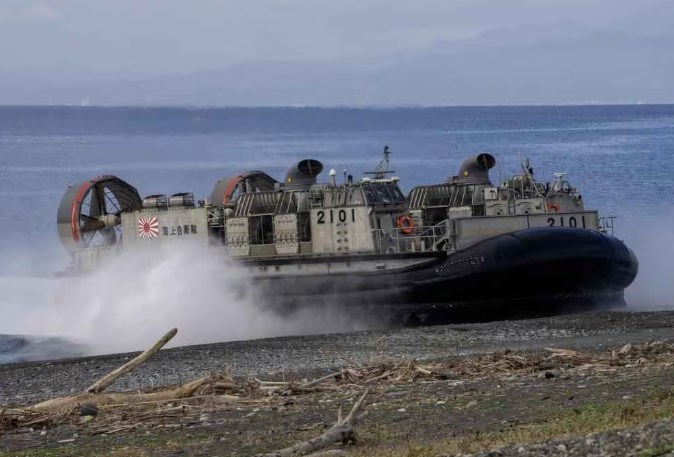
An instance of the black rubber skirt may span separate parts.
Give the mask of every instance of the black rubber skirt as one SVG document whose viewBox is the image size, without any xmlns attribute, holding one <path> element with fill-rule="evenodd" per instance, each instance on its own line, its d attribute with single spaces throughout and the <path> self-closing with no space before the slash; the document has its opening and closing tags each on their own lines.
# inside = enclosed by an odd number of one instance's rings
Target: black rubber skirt
<svg viewBox="0 0 674 457">
<path fill-rule="evenodd" d="M 549 315 L 583 310 L 624 306 L 623 290 L 632 283 L 638 271 L 638 263 L 634 254 L 621 240 L 597 231 L 557 227 L 528 229 L 496 236 L 477 243 L 463 250 L 449 253 L 430 253 L 427 260 L 414 267 L 396 271 L 310 276 L 262 281 L 273 303 L 283 303 L 281 309 L 292 310 L 301 306 L 318 306 L 326 304 L 377 313 L 421 317 L 431 314 L 452 321 L 481 321 Z"/>
</svg>

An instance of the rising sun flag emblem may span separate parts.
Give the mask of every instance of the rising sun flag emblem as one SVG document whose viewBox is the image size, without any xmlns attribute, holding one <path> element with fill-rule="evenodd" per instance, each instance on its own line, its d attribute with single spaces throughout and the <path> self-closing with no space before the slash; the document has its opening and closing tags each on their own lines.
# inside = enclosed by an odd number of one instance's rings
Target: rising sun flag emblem
<svg viewBox="0 0 674 457">
<path fill-rule="evenodd" d="M 150 217 L 146 218 L 144 217 L 138 219 L 138 234 L 140 238 L 153 238 L 158 236 L 159 230 L 159 225 L 157 217 Z"/>
</svg>

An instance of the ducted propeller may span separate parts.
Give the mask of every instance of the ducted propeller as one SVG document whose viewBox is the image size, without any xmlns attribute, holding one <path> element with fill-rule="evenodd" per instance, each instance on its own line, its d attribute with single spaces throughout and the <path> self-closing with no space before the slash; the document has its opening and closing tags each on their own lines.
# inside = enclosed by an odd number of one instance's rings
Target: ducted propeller
<svg viewBox="0 0 674 457">
<path fill-rule="evenodd" d="M 69 187 L 62 198 L 57 215 L 58 233 L 66 249 L 72 256 L 75 250 L 85 248 L 114 245 L 120 242 L 121 238 L 120 216 L 123 212 L 136 210 L 142 208 L 142 201 L 136 189 L 124 181 L 114 176 L 101 176 Z"/>
</svg>

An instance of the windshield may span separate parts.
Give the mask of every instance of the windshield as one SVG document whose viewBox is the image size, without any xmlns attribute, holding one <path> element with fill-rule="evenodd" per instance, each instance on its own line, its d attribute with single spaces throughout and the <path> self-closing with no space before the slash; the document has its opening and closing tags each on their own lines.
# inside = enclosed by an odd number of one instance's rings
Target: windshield
<svg viewBox="0 0 674 457">
<path fill-rule="evenodd" d="M 406 200 L 404 196 L 396 184 L 392 182 L 387 182 L 383 183 L 379 182 L 367 182 L 362 184 L 362 185 L 368 204 L 373 205 L 390 205 L 402 203 Z"/>
</svg>

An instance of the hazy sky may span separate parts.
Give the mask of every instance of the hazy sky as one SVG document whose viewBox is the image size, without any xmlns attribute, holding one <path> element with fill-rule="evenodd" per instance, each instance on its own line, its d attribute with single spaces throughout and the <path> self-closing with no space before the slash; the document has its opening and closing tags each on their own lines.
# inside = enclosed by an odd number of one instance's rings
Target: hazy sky
<svg viewBox="0 0 674 457">
<path fill-rule="evenodd" d="M 497 29 L 535 26 L 578 27 L 596 30 L 618 30 L 644 34 L 668 33 L 674 29 L 674 0 L 294 0 L 0 0 L 0 71 L 41 75 L 52 79 L 137 77 L 191 72 L 257 60 L 334 58 L 410 52 L 442 43 L 469 38 Z"/>
</svg>

